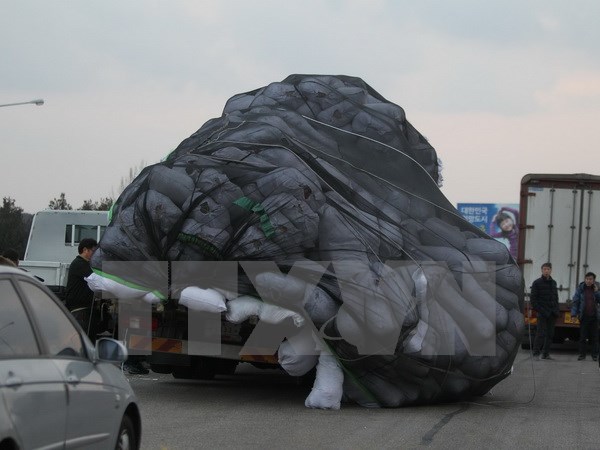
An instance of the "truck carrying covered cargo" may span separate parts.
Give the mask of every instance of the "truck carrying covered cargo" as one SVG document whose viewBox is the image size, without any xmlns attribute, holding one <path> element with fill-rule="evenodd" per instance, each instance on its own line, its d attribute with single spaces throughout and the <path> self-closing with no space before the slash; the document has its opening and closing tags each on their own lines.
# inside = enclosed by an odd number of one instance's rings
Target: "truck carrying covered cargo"
<svg viewBox="0 0 600 450">
<path fill-rule="evenodd" d="M 153 369 L 204 377 L 206 368 L 224 373 L 249 354 L 239 350 L 254 347 L 248 356 L 277 362 L 290 374 L 300 375 L 316 367 L 316 381 L 305 405 L 318 408 L 338 408 L 342 397 L 362 405 L 390 407 L 455 400 L 485 393 L 510 373 L 523 331 L 521 273 L 505 246 L 465 221 L 440 191 L 440 164 L 433 146 L 407 121 L 402 107 L 388 101 L 358 77 L 320 75 L 291 75 L 282 81 L 230 98 L 220 118 L 211 119 L 160 163 L 145 168 L 116 201 L 110 222 L 91 261 L 95 288 L 123 299 L 128 295 L 153 304 L 154 315 L 141 322 L 139 329 L 152 330 L 135 336 L 146 343 Z"/>
<path fill-rule="evenodd" d="M 589 271 L 600 273 L 600 176 L 585 174 L 527 174 L 521 179 L 519 253 L 518 262 L 522 270 L 525 283 L 525 307 L 526 335 L 521 346 L 528 349 L 533 341 L 537 320 L 535 312 L 530 308 L 529 299 L 532 282 L 541 276 L 541 264 L 548 262 L 552 264 L 552 278 L 556 281 L 558 288 L 560 313 L 555 326 L 554 342 L 577 341 L 579 337 L 579 324 L 577 318 L 571 317 L 570 306 L 575 289 Z"/>
</svg>

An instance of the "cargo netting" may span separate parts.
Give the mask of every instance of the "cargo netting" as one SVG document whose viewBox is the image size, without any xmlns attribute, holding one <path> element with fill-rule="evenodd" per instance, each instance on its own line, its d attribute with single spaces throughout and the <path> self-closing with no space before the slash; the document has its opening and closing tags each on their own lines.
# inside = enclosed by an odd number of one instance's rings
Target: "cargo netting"
<svg viewBox="0 0 600 450">
<path fill-rule="evenodd" d="M 201 283 L 193 270 L 176 276 L 141 270 L 128 279 L 120 273 L 118 280 L 172 302 L 193 288 L 220 293 L 228 318 L 238 322 L 253 314 L 265 320 L 274 310 L 282 320 L 293 320 L 301 331 L 304 318 L 319 339 L 317 354 L 304 354 L 289 336 L 279 347 L 279 361 L 289 373 L 300 374 L 317 366 L 317 380 L 306 406 L 337 408 L 341 397 L 362 405 L 390 407 L 458 400 L 484 393 L 510 373 L 523 331 L 521 274 L 507 248 L 464 220 L 441 192 L 441 165 L 434 147 L 407 121 L 404 109 L 384 98 L 358 77 L 293 74 L 282 81 L 228 99 L 221 117 L 209 120 L 161 162 L 145 168 L 114 203 L 109 224 L 91 263 L 98 274 L 110 278 L 101 268 L 109 261 L 157 261 L 274 262 L 277 271 L 240 270 L 234 287 L 226 285 L 216 274 L 211 285 L 204 274 Z M 301 298 L 296 302 L 265 298 L 264 292 L 276 293 L 273 297 Z M 305 267 L 295 275 L 293 267 Z"/>
</svg>

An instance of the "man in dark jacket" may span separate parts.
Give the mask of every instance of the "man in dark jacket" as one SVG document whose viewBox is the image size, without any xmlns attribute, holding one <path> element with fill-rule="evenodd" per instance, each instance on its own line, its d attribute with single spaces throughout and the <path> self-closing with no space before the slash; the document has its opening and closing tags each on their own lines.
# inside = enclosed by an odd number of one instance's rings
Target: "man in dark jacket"
<svg viewBox="0 0 600 450">
<path fill-rule="evenodd" d="M 551 277 L 552 265 L 548 262 L 541 265 L 542 275 L 532 283 L 530 296 L 531 306 L 537 313 L 537 322 L 536 333 L 533 345 L 533 355 L 538 356 L 542 352 L 541 359 L 552 359 L 549 354 L 549 350 L 553 339 L 555 324 L 556 320 L 559 315 L 558 291 L 556 281 Z"/>
<path fill-rule="evenodd" d="M 596 276 L 592 271 L 585 274 L 584 282 L 579 283 L 574 295 L 571 312 L 572 316 L 578 318 L 580 323 L 579 355 L 578 360 L 583 360 L 586 356 L 586 339 L 589 338 L 592 349 L 591 354 L 594 361 L 598 360 L 599 347 L 598 334 L 598 312 L 597 308 L 600 303 L 600 293 L 595 282 Z"/>
<path fill-rule="evenodd" d="M 84 279 L 93 273 L 89 262 L 97 246 L 96 240 L 89 238 L 85 238 L 80 241 L 78 248 L 78 254 L 72 262 L 69 267 L 65 298 L 67 307 L 73 314 L 92 339 L 96 336 L 88 328 L 90 327 L 89 320 L 93 304 L 94 294 Z"/>
</svg>

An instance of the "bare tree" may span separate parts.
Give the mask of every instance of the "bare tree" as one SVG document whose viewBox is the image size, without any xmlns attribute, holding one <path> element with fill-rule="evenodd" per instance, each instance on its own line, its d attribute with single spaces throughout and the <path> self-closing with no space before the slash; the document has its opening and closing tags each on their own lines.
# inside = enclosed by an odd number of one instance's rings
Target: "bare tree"
<svg viewBox="0 0 600 450">
<path fill-rule="evenodd" d="M 101 199 L 98 201 L 92 201 L 91 199 L 85 200 L 79 210 L 98 211 L 108 211 L 111 207 L 113 203 L 113 197 L 106 197 Z"/>
<path fill-rule="evenodd" d="M 72 206 L 68 203 L 65 197 L 65 193 L 61 193 L 59 197 L 60 198 L 55 198 L 49 202 L 48 208 L 52 210 L 73 210 Z"/>
<path fill-rule="evenodd" d="M 95 210 L 96 210 L 96 203 L 98 202 L 94 202 L 90 199 L 86 200 L 85 200 L 80 208 L 77 209 L 82 210 L 88 211 Z"/>
<path fill-rule="evenodd" d="M 146 166 L 146 162 L 143 160 L 141 160 L 139 165 L 129 168 L 128 176 L 122 177 L 119 186 L 119 194 L 133 181 Z"/>
</svg>

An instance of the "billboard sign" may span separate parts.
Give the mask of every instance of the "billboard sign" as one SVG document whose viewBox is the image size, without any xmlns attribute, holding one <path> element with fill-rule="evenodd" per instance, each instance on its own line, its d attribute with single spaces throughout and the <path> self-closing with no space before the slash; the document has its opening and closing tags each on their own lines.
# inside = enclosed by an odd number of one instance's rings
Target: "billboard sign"
<svg viewBox="0 0 600 450">
<path fill-rule="evenodd" d="M 458 203 L 457 208 L 460 214 L 468 221 L 492 237 L 506 245 L 514 259 L 517 260 L 518 244 L 518 237 L 519 229 L 518 224 L 519 216 L 518 212 L 519 208 L 518 204 L 478 203 Z"/>
</svg>

